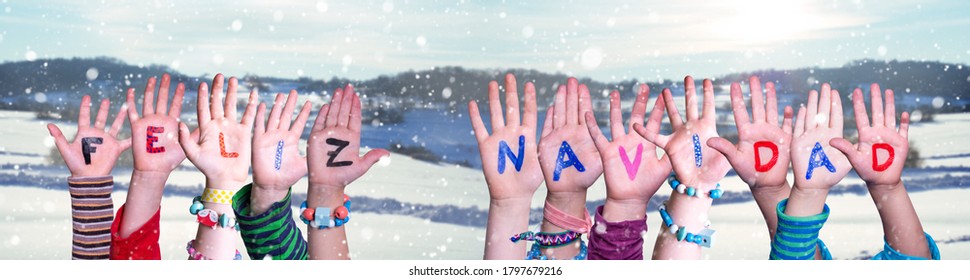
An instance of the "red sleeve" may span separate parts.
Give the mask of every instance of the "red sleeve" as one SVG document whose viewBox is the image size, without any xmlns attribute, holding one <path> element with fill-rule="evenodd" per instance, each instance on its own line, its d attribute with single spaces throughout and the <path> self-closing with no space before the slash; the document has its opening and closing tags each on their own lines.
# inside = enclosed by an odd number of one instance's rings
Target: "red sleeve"
<svg viewBox="0 0 970 280">
<path fill-rule="evenodd" d="M 141 227 L 127 238 L 121 238 L 120 233 L 120 222 L 122 219 L 126 205 L 122 205 L 119 209 L 113 222 L 111 228 L 111 237 L 110 260 L 160 260 L 159 237 L 160 215 L 160 210 Z"/>
</svg>

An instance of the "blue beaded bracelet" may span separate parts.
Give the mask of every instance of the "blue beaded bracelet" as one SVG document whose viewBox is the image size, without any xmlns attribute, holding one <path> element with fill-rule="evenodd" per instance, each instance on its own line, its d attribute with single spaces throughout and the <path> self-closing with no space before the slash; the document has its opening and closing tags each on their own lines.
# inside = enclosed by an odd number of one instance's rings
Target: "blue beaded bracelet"
<svg viewBox="0 0 970 280">
<path fill-rule="evenodd" d="M 659 211 L 664 224 L 668 229 L 670 233 L 676 235 L 678 241 L 685 241 L 697 244 L 704 247 L 709 248 L 713 246 L 713 238 L 716 231 L 709 229 L 710 225 L 710 221 L 706 221 L 704 229 L 697 233 L 688 233 L 686 227 L 674 224 L 673 220 L 666 210 L 666 201 L 659 207 Z"/>
<path fill-rule="evenodd" d="M 699 192 L 697 187 L 691 187 L 687 186 L 676 179 L 675 175 L 671 175 L 668 179 L 668 183 L 672 189 L 679 193 L 684 194 L 691 196 L 701 197 L 705 193 Z M 724 195 L 719 183 L 715 187 L 715 189 L 707 193 L 710 198 L 717 199 Z"/>
<path fill-rule="evenodd" d="M 324 207 L 308 208 L 306 201 L 302 202 L 300 210 L 301 213 L 300 218 L 304 223 L 318 229 L 323 229 L 341 226 L 349 222 L 351 202 L 348 196 L 345 195 L 343 205 L 334 209 L 332 212 L 330 208 Z"/>
<path fill-rule="evenodd" d="M 527 255 L 526 260 L 555 260 L 555 258 L 551 258 L 541 254 L 540 247 L 538 243 L 534 243 Z M 580 240 L 580 250 L 578 254 L 574 258 L 573 256 L 573 260 L 587 260 L 587 247 L 584 241 Z"/>
</svg>

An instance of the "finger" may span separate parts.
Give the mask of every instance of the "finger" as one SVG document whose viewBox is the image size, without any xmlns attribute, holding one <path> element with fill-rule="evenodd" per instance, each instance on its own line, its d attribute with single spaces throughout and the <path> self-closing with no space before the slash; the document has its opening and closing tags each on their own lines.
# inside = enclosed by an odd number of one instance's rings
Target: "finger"
<svg viewBox="0 0 970 280">
<path fill-rule="evenodd" d="M 566 123 L 566 94 L 566 85 L 560 85 L 554 98 L 553 125 L 554 128 L 564 127 Z"/>
<path fill-rule="evenodd" d="M 686 106 L 685 108 L 687 121 L 697 120 L 699 118 L 698 113 L 698 105 L 697 101 L 696 90 L 692 76 L 687 76 L 684 81 Z"/>
<path fill-rule="evenodd" d="M 351 84 L 347 84 L 344 90 L 344 94 L 340 106 L 340 112 L 338 115 L 338 127 L 348 127 L 353 101 L 351 101 L 355 98 L 356 94 L 352 85 Z"/>
<path fill-rule="evenodd" d="M 584 117 L 586 126 L 589 132 L 593 139 L 594 143 L 598 150 L 603 150 L 604 152 L 610 142 L 605 138 L 596 121 L 593 112 L 586 112 Z M 617 139 L 615 135 L 613 139 Z"/>
<path fill-rule="evenodd" d="M 552 131 L 554 126 L 553 122 L 554 116 L 554 110 L 553 106 L 549 106 L 547 109 L 546 115 L 544 121 L 544 125 L 541 132 L 541 137 L 545 137 L 549 135 Z"/>
<path fill-rule="evenodd" d="M 899 134 L 905 138 L 908 139 L 908 132 L 910 121 L 910 116 L 908 112 L 903 112 L 900 121 Z"/>
<path fill-rule="evenodd" d="M 89 127 L 91 122 L 90 117 L 91 99 L 89 95 L 84 95 L 81 101 L 78 122 L 78 127 L 80 128 Z"/>
<path fill-rule="evenodd" d="M 831 104 L 832 110 L 829 117 L 829 127 L 835 129 L 841 136 L 843 132 L 843 126 L 844 120 L 842 104 L 841 100 L 841 96 L 837 90 L 831 90 L 831 97 L 832 99 Z"/>
<path fill-rule="evenodd" d="M 869 126 L 868 114 L 867 114 L 861 89 L 857 88 L 853 91 L 852 100 L 854 110 L 854 114 L 856 121 L 856 125 L 858 130 L 862 130 L 864 128 L 868 128 Z"/>
<path fill-rule="evenodd" d="M 567 80 L 566 93 L 566 102 L 565 121 L 567 125 L 579 123 L 579 85 L 578 81 L 574 78 L 570 78 Z"/>
<path fill-rule="evenodd" d="M 633 133 L 633 124 L 638 123 L 642 124 L 646 121 L 644 119 L 646 112 L 647 103 L 649 99 L 649 88 L 647 84 L 641 84 L 635 101 L 631 112 L 629 124 L 629 132 Z"/>
<path fill-rule="evenodd" d="M 730 163 L 735 163 L 735 159 L 738 153 L 738 149 L 731 142 L 724 138 L 718 137 L 714 137 L 707 140 L 707 145 L 712 148 L 716 150 L 725 156 Z"/>
<path fill-rule="evenodd" d="M 258 92 L 255 88 L 250 93 L 249 99 L 248 99 L 246 108 L 244 112 L 243 119 L 241 123 L 246 126 L 250 129 L 252 129 L 253 123 L 255 119 L 255 113 L 257 105 L 262 102 L 258 102 Z"/>
<path fill-rule="evenodd" d="M 180 145 L 188 158 L 192 161 L 195 162 L 200 149 L 198 142 L 193 140 L 194 138 L 185 123 L 179 123 L 179 139 Z"/>
<path fill-rule="evenodd" d="M 108 133 L 110 136 L 116 138 L 118 133 L 122 129 L 124 121 L 128 115 L 128 110 L 129 110 L 127 106 L 121 106 L 112 124 Z"/>
<path fill-rule="evenodd" d="M 324 129 L 325 127 L 326 117 L 329 112 L 329 104 L 324 104 L 319 110 L 317 115 L 315 119 L 313 127 L 312 126 L 311 131 L 319 131 Z"/>
<path fill-rule="evenodd" d="M 296 90 L 291 90 L 289 94 L 286 99 L 285 105 L 282 113 L 279 117 L 279 123 L 277 129 L 282 130 L 288 130 L 290 126 L 292 117 L 295 110 L 296 103 L 298 98 Z M 347 113 L 349 115 L 349 109 Z"/>
<path fill-rule="evenodd" d="M 150 77 L 146 85 L 143 98 L 143 106 L 142 115 L 146 115 L 154 114 L 155 112 L 154 100 L 156 77 Z"/>
<path fill-rule="evenodd" d="M 514 76 L 510 73 L 506 75 L 505 83 L 506 99 L 506 125 L 510 127 L 516 127 L 521 125 L 520 120 L 519 102 L 517 90 L 517 84 Z"/>
<path fill-rule="evenodd" d="M 804 127 L 807 131 L 817 126 L 816 117 L 817 112 L 818 114 L 818 98 L 819 94 L 818 91 L 813 90 L 809 92 L 808 102 L 808 106 L 806 109 L 806 122 L 803 122 Z"/>
<path fill-rule="evenodd" d="M 110 106 L 110 101 L 106 98 L 101 100 L 99 107 L 98 113 L 97 113 L 94 125 L 95 128 L 103 131 L 105 127 Z"/>
<path fill-rule="evenodd" d="M 874 83 L 870 87 L 871 113 L 872 120 L 871 125 L 873 127 L 881 127 L 885 126 L 884 108 L 882 101 L 882 93 L 878 84 Z"/>
<path fill-rule="evenodd" d="M 267 124 L 265 125 L 271 130 L 276 130 L 279 126 L 279 120 L 283 110 L 284 98 L 284 94 L 278 93 L 274 100 L 273 106 L 270 112 L 270 116 Z"/>
<path fill-rule="evenodd" d="M 297 133 L 297 139 L 302 135 L 307 123 L 312 107 L 310 101 L 305 101 L 298 116 L 296 120 L 290 128 L 290 132 Z M 360 131 L 360 127 L 359 100 L 356 105 L 357 107 L 357 117 L 355 117 L 356 121 L 356 131 Z"/>
<path fill-rule="evenodd" d="M 386 150 L 382 149 L 373 149 L 364 154 L 366 155 L 361 157 L 360 162 L 364 169 L 364 174 L 368 170 L 383 157 L 389 157 L 390 153 Z"/>
<path fill-rule="evenodd" d="M 832 90 L 829 84 L 825 83 L 822 87 L 819 97 L 818 106 L 818 112 L 816 116 L 817 117 L 819 116 L 824 117 L 824 122 L 815 121 L 819 127 L 828 127 L 832 121 L 831 118 L 832 106 L 833 102 L 832 97 Z"/>
<path fill-rule="evenodd" d="M 155 109 L 155 113 L 160 114 L 164 114 L 167 110 L 167 106 L 169 95 L 169 89 L 171 81 L 169 74 L 165 73 L 162 77 L 161 82 L 159 87 L 157 103 Z"/>
<path fill-rule="evenodd" d="M 238 99 L 236 98 L 237 94 L 237 90 L 238 82 L 235 77 L 230 77 L 226 94 L 225 105 L 225 117 L 232 121 L 237 121 L 237 113 Z"/>
<path fill-rule="evenodd" d="M 798 112 L 793 134 L 796 137 L 800 136 L 804 133 L 806 126 L 805 122 L 806 122 L 807 113 L 808 109 L 803 105 L 801 105 Z"/>
<path fill-rule="evenodd" d="M 325 126 L 329 128 L 330 127 L 335 127 L 337 124 L 337 115 L 339 114 L 340 106 L 344 94 L 343 89 L 339 88 L 335 90 L 335 92 L 329 104 L 327 116 Z"/>
<path fill-rule="evenodd" d="M 736 83 L 732 83 L 730 90 L 730 96 L 732 105 L 732 109 L 737 128 L 740 132 L 742 126 L 746 125 L 750 123 L 745 103 L 743 97 L 743 93 L 740 84 L 735 82 Z"/>
<path fill-rule="evenodd" d="M 778 112 L 777 99 L 775 87 L 774 83 L 768 81 L 765 86 L 766 90 L 766 115 L 766 120 L 769 125 L 776 127 L 779 125 L 778 120 Z"/>
<path fill-rule="evenodd" d="M 669 89 L 665 88 L 662 92 L 663 98 L 663 102 L 666 108 L 668 119 L 671 124 L 672 128 L 675 130 L 683 125 L 683 121 L 675 104 L 674 105 L 672 94 Z"/>
<path fill-rule="evenodd" d="M 587 112 L 591 112 L 592 110 L 591 100 L 591 96 L 590 92 L 588 88 L 585 84 L 580 84 L 579 87 L 579 117 L 578 115 L 580 125 L 585 125 L 585 118 L 581 117 Z"/>
<path fill-rule="evenodd" d="M 217 74 L 213 80 L 213 83 L 211 91 L 210 102 L 210 112 L 213 118 L 224 118 L 225 116 L 224 107 L 225 109 L 224 103 L 222 98 L 224 87 L 224 76 L 221 74 Z"/>
<path fill-rule="evenodd" d="M 256 114 L 255 131 L 255 135 L 263 135 L 266 131 L 265 110 L 265 106 L 266 105 L 261 102 L 258 107 Z"/>
<path fill-rule="evenodd" d="M 666 135 L 661 135 L 656 131 L 651 131 L 646 129 L 641 125 L 635 125 L 633 129 L 645 139 L 652 143 L 656 146 L 664 149 L 669 141 L 670 137 Z"/>
<path fill-rule="evenodd" d="M 351 131 L 357 132 L 361 131 L 362 114 L 361 109 L 361 104 L 359 95 L 355 94 L 352 99 L 352 104 L 350 116 L 349 127 Z"/>
<path fill-rule="evenodd" d="M 846 156 L 854 166 L 861 166 L 860 162 L 861 164 L 865 160 L 862 158 L 863 154 L 857 150 L 857 149 L 852 143 L 847 140 L 843 138 L 834 138 L 829 141 L 829 145 L 835 148 L 841 152 L 846 155 Z"/>
<path fill-rule="evenodd" d="M 714 100 L 715 102 L 714 93 L 714 87 L 710 79 L 706 79 L 703 81 L 703 85 L 704 99 L 702 109 L 703 113 L 702 117 L 712 120 L 716 119 Z"/>
<path fill-rule="evenodd" d="M 128 115 L 128 119 L 132 122 L 136 122 L 139 118 L 134 100 L 134 88 L 129 88 L 126 95 L 126 103 L 124 106 Z"/>
<path fill-rule="evenodd" d="M 169 116 L 175 118 L 176 120 L 180 119 L 181 112 L 182 108 L 183 99 L 184 99 L 185 86 L 183 83 L 179 83 L 176 88 L 176 92 L 172 101 L 172 105 L 169 111 Z"/>
<path fill-rule="evenodd" d="M 610 112 L 609 110 L 611 137 L 613 139 L 617 139 L 622 136 L 625 135 L 624 126 L 622 122 L 622 114 L 620 102 L 619 92 L 614 90 L 610 95 Z M 598 124 L 594 123 L 593 125 L 598 127 Z M 589 121 L 590 117 L 585 120 Z"/>
<path fill-rule="evenodd" d="M 474 133 L 477 140 L 479 144 L 481 143 L 488 137 L 488 133 L 482 120 L 480 114 L 478 106 L 476 101 L 473 100 L 468 103 L 468 107 L 469 115 Z"/>
<path fill-rule="evenodd" d="M 59 128 L 55 124 L 49 123 L 47 127 L 51 136 L 54 138 L 56 146 L 62 155 L 70 149 L 70 145 Z"/>
<path fill-rule="evenodd" d="M 665 104 L 665 100 L 663 95 L 659 95 L 655 101 L 655 105 L 650 115 L 645 128 L 648 131 L 653 131 L 659 133 L 660 128 L 664 112 Z M 665 89 L 663 90 L 669 93 L 669 90 Z M 636 125 L 634 123 L 634 128 Z"/>
<path fill-rule="evenodd" d="M 792 125 L 793 117 L 793 110 L 791 106 L 786 106 L 784 109 L 784 118 L 782 126 L 783 133 L 784 132 L 788 134 L 791 135 L 793 134 L 792 128 L 793 129 Z"/>
<path fill-rule="evenodd" d="M 761 84 L 759 78 L 755 76 L 751 76 L 749 79 L 749 86 L 751 102 L 752 114 L 752 123 L 761 123 L 766 121 L 766 116 L 765 107 Z"/>
<path fill-rule="evenodd" d="M 537 115 L 536 92 L 534 84 L 530 82 L 528 82 L 525 87 L 525 107 L 524 112 L 523 121 L 522 125 L 535 131 L 537 127 Z"/>
<path fill-rule="evenodd" d="M 198 89 L 197 106 L 197 120 L 199 123 L 199 128 L 204 130 L 204 123 L 207 123 L 207 121 L 211 120 L 211 115 L 210 96 L 207 84 L 204 82 L 200 84 Z"/>
<path fill-rule="evenodd" d="M 886 127 L 892 128 L 896 128 L 896 117 L 895 112 L 896 107 L 894 99 L 894 93 L 891 89 L 885 91 L 885 123 Z"/>
<path fill-rule="evenodd" d="M 488 99 L 490 114 L 490 120 L 493 132 L 500 131 L 505 125 L 505 121 L 502 115 L 502 105 L 499 99 L 498 86 L 497 82 L 491 81 L 488 85 Z"/>
</svg>

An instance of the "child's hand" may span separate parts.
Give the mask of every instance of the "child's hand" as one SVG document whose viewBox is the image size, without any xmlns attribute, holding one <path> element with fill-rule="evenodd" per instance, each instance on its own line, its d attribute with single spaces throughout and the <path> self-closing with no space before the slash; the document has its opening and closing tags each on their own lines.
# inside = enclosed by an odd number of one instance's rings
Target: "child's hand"
<svg viewBox="0 0 970 280">
<path fill-rule="evenodd" d="M 320 109 L 311 132 L 308 142 L 308 149 L 309 183 L 311 188 L 319 187 L 342 192 L 346 186 L 367 172 L 381 157 L 390 156 L 388 151 L 381 149 L 373 149 L 363 156 L 359 156 L 361 123 L 361 105 L 359 97 L 354 91 L 353 87 L 348 84 L 343 90 L 337 89 L 334 94 L 331 102 Z"/>
<path fill-rule="evenodd" d="M 852 97 L 859 137 L 859 143 L 855 145 L 842 138 L 833 138 L 829 143 L 845 154 L 860 177 L 871 187 L 891 188 L 899 184 L 902 172 L 908 153 L 908 136 L 909 114 L 904 111 L 901 116 L 900 127 L 897 131 L 896 123 L 894 95 L 892 90 L 885 90 L 885 108 L 883 108 L 883 101 L 878 84 L 871 84 L 872 123 L 870 124 L 868 115 L 865 108 L 863 95 L 861 89 L 855 89 Z"/>
<path fill-rule="evenodd" d="M 586 85 L 580 85 L 575 78 L 569 78 L 566 86 L 560 85 L 556 94 L 554 106 L 550 107 L 547 112 L 539 144 L 539 160 L 550 195 L 581 195 L 583 204 L 585 204 L 586 191 L 603 172 L 603 168 L 599 153 L 586 126 L 585 112 L 592 111 L 589 91 Z"/>
<path fill-rule="evenodd" d="M 135 102 L 135 88 L 130 88 L 127 93 L 128 120 L 132 129 L 134 167 L 135 171 L 169 173 L 177 167 L 186 157 L 178 141 L 178 133 L 182 102 L 184 94 L 184 84 L 180 83 L 177 85 L 171 108 L 167 109 L 170 84 L 170 76 L 166 73 L 162 78 L 158 94 L 157 106 L 155 103 L 155 77 L 150 78 L 146 86 L 143 98 L 143 116 L 139 116 Z M 193 132 L 191 139 L 198 140 L 198 129 Z"/>
<path fill-rule="evenodd" d="M 520 122 L 519 101 L 515 77 L 511 74 L 507 74 L 505 84 L 507 110 L 503 111 L 507 114 L 503 120 L 503 112 L 499 96 L 498 82 L 492 81 L 488 87 L 488 94 L 491 118 L 492 134 L 489 135 L 482 120 L 477 103 L 473 101 L 469 102 L 469 113 L 478 144 L 483 165 L 483 169 L 492 200 L 517 199 L 530 200 L 543 180 L 538 161 L 536 139 L 537 112 L 535 86 L 530 82 L 525 85 L 525 96 L 524 121 Z"/>
<path fill-rule="evenodd" d="M 808 190 L 813 189 L 826 191 L 845 177 L 851 167 L 845 155 L 829 145 L 830 140 L 843 137 L 843 119 L 841 101 L 838 91 L 830 89 L 829 84 L 823 84 L 821 93 L 813 90 L 809 93 L 808 102 L 808 108 L 800 108 L 794 131 L 794 137 L 791 149 L 791 155 L 795 181 L 795 188 Z"/>
<path fill-rule="evenodd" d="M 661 159 L 657 158 L 656 146 L 638 134 L 633 132 L 633 127 L 642 125 L 649 96 L 649 89 L 647 85 L 641 85 L 633 107 L 628 125 L 630 133 L 625 132 L 622 120 L 622 111 L 619 92 L 613 91 L 610 96 L 610 118 L 612 142 L 606 139 L 596 122 L 592 112 L 585 112 L 586 125 L 602 158 L 607 189 L 607 205 L 614 203 L 619 204 L 634 205 L 645 210 L 647 203 L 656 192 L 670 173 L 671 167 L 669 158 L 665 155 Z M 662 98 L 657 98 L 655 105 L 656 110 L 651 113 L 651 120 L 657 120 L 648 123 L 646 130 L 653 131 L 659 131 L 664 103 Z M 630 214 L 636 214 L 638 218 L 642 218 L 643 212 Z M 604 209 L 604 215 L 611 211 Z"/>
<path fill-rule="evenodd" d="M 59 128 L 54 124 L 48 124 L 47 127 L 61 155 L 71 172 L 72 176 L 78 177 L 101 176 L 109 176 L 120 154 L 131 146 L 131 139 L 117 139 L 117 135 L 123 124 L 126 114 L 127 106 L 122 106 L 112 124 L 109 131 L 105 133 L 105 126 L 108 114 L 110 103 L 108 99 L 102 99 L 94 126 L 92 128 L 90 118 L 91 96 L 85 95 L 81 101 L 77 132 L 73 142 L 68 142 Z"/>
<path fill-rule="evenodd" d="M 206 175 L 207 187 L 218 189 L 237 190 L 241 188 L 248 177 L 251 160 L 252 129 L 257 103 L 257 93 L 254 89 L 250 94 L 249 101 L 241 121 L 237 119 L 237 101 L 236 96 L 237 80 L 233 77 L 229 79 L 229 83 L 224 104 L 222 99 L 223 83 L 223 75 L 219 74 L 213 79 L 211 106 L 208 86 L 204 83 L 199 85 L 198 110 L 198 119 L 200 134 L 200 138 L 197 142 L 190 135 L 188 128 L 184 123 L 180 123 L 180 142 L 189 160 L 195 164 L 197 168 Z"/>
<path fill-rule="evenodd" d="M 749 81 L 753 118 L 750 122 L 746 108 L 741 87 L 738 83 L 731 83 L 731 101 L 740 142 L 736 146 L 723 138 L 712 138 L 706 142 L 712 148 L 725 155 L 737 173 L 752 189 L 761 188 L 787 188 L 786 176 L 790 165 L 790 154 L 789 150 L 792 139 L 792 120 L 793 110 L 789 105 L 784 108 L 784 123 L 779 127 L 776 93 L 774 84 L 770 82 L 766 83 L 767 93 L 767 104 L 763 99 L 760 80 L 756 77 L 752 76 Z"/>
<path fill-rule="evenodd" d="M 304 130 L 311 108 L 309 101 L 304 104 L 295 122 L 291 125 L 291 121 L 298 96 L 296 90 L 290 92 L 283 106 L 284 94 L 277 94 L 268 122 L 265 122 L 265 105 L 260 103 L 256 116 L 255 133 L 253 141 L 253 177 L 255 187 L 268 189 L 285 192 L 307 173 L 307 160 L 299 152 L 299 141 Z"/>
<path fill-rule="evenodd" d="M 702 144 L 712 138 L 717 137 L 713 86 L 710 80 L 705 79 L 703 83 L 704 96 L 703 111 L 703 116 L 698 116 L 696 92 L 693 78 L 688 75 L 685 79 L 685 96 L 687 115 L 687 123 L 683 122 L 673 101 L 672 93 L 668 89 L 664 89 L 663 94 L 664 104 L 674 132 L 670 135 L 660 135 L 657 130 L 649 130 L 641 126 L 635 126 L 637 132 L 649 141 L 664 149 L 679 180 L 688 186 L 699 188 L 700 191 L 707 192 L 715 188 L 716 184 L 725 176 L 730 166 L 725 156 Z M 659 123 L 659 115 L 655 118 L 656 113 L 652 113 L 650 121 Z"/>
</svg>

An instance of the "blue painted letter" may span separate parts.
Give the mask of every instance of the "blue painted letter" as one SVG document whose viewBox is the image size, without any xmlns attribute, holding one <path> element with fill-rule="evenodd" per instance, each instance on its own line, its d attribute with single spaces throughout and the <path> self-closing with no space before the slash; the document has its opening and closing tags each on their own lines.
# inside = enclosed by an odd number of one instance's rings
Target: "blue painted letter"
<svg viewBox="0 0 970 280">
<path fill-rule="evenodd" d="M 571 166 L 575 166 L 576 170 L 580 172 L 584 172 L 585 168 L 567 142 L 563 141 L 560 148 L 557 158 L 556 165 L 554 172 L 554 176 L 553 181 L 559 181 L 562 170 Z"/>
<path fill-rule="evenodd" d="M 811 179 L 813 174 L 813 170 L 818 167 L 823 166 L 830 172 L 835 173 L 836 169 L 825 153 L 820 143 L 816 142 L 809 159 L 809 164 L 808 169 L 806 175 L 806 179 L 809 180 Z"/>
<path fill-rule="evenodd" d="M 498 161 L 498 170 L 499 174 L 504 174 L 506 167 L 505 158 L 507 157 L 511 160 L 514 165 L 517 172 L 521 170 L 522 165 L 524 156 L 524 152 L 525 140 L 524 135 L 520 135 L 518 143 L 518 156 L 514 153 L 512 151 L 507 142 L 503 140 L 499 142 Z"/>
<path fill-rule="evenodd" d="M 701 167 L 703 159 L 702 154 L 701 146 L 699 136 L 695 133 L 692 138 L 693 142 L 694 150 L 695 163 L 696 167 Z"/>
</svg>

